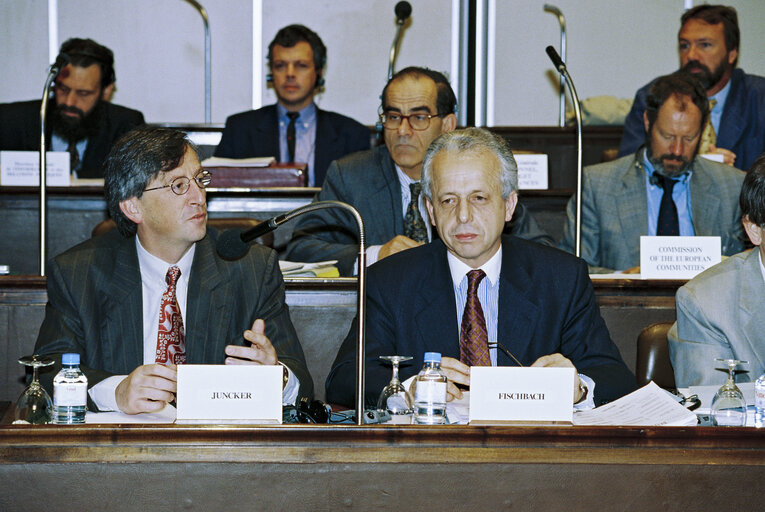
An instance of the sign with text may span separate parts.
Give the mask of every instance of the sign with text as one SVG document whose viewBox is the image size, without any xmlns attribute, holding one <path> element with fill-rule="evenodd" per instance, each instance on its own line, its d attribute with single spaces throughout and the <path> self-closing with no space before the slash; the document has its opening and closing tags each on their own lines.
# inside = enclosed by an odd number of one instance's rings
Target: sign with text
<svg viewBox="0 0 765 512">
<path fill-rule="evenodd" d="M 282 422 L 282 395 L 283 367 L 279 365 L 192 365 L 184 364 L 177 367 L 177 423 L 227 423 L 272 424 Z"/>
<path fill-rule="evenodd" d="M 533 189 L 544 190 L 548 189 L 548 156 L 545 154 L 517 154 L 513 153 L 518 167 L 518 185 L 519 189 Z"/>
<path fill-rule="evenodd" d="M 39 168 L 40 164 L 40 153 L 35 151 L 0 151 L 0 186 L 39 186 L 40 182 Z M 70 154 L 66 152 L 46 152 L 46 163 L 47 171 L 46 182 L 48 186 L 70 186 Z"/>
<path fill-rule="evenodd" d="M 575 368 L 527 367 L 474 367 L 470 371 L 470 401 L 469 420 L 471 424 L 522 423 L 571 423 L 573 415 L 574 377 Z"/>
<path fill-rule="evenodd" d="M 641 277 L 645 279 L 689 279 L 721 261 L 721 239 L 717 236 L 641 236 L 640 251 Z"/>
</svg>

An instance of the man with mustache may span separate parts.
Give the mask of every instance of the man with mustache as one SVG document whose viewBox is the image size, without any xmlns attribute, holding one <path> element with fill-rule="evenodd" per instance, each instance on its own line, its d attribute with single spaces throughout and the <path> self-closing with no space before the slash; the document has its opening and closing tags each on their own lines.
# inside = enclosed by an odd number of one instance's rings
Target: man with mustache
<svg viewBox="0 0 765 512">
<path fill-rule="evenodd" d="M 723 255 L 733 255 L 743 250 L 743 234 L 738 196 L 745 173 L 734 168 L 698 156 L 699 140 L 709 112 L 704 87 L 694 75 L 679 71 L 655 80 L 651 86 L 644 113 L 645 145 L 632 154 L 613 161 L 585 168 L 583 177 L 581 257 L 590 265 L 592 273 L 634 270 L 640 262 L 640 235 L 720 236 Z M 570 252 L 574 251 L 575 213 L 576 198 L 572 197 L 568 203 L 566 224 L 560 248 Z"/>
<path fill-rule="evenodd" d="M 701 80 L 711 105 L 710 120 L 711 126 L 704 131 L 699 152 L 722 155 L 724 163 L 746 170 L 765 149 L 765 78 L 747 74 L 742 70 L 736 68 L 738 58 L 740 35 L 735 8 L 719 5 L 700 5 L 685 12 L 681 19 L 681 28 L 678 35 L 679 52 L 682 69 L 695 75 Z M 642 119 L 650 84 L 637 91 L 632 108 L 625 121 L 624 132 L 619 151 L 619 157 L 631 154 L 641 145 L 645 135 Z"/>
<path fill-rule="evenodd" d="M 113 104 L 109 101 L 115 90 L 114 56 L 111 50 L 90 39 L 71 38 L 61 45 L 60 52 L 68 55 L 71 61 L 61 70 L 54 84 L 54 101 L 49 104 L 46 125 L 46 143 L 49 151 L 66 151 L 70 153 L 71 172 L 73 178 L 103 178 L 103 163 L 113 143 L 122 135 L 145 122 L 141 112 Z M 40 100 L 34 100 L 0 105 L 0 150 L 40 150 Z"/>
</svg>

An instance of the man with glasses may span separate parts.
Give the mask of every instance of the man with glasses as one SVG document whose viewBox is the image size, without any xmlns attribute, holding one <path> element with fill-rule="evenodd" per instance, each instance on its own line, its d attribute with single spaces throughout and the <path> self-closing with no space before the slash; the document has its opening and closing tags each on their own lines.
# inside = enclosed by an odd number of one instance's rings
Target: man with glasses
<svg viewBox="0 0 765 512">
<path fill-rule="evenodd" d="M 423 158 L 430 143 L 440 135 L 456 129 L 456 97 L 446 77 L 442 73 L 419 67 L 408 67 L 395 74 L 383 89 L 380 121 L 378 128 L 382 130 L 385 145 L 341 158 L 330 165 L 325 183 L 315 200 L 339 200 L 354 206 L 360 213 L 365 223 L 367 247 L 367 265 L 391 255 L 425 243 L 437 235 L 430 225 L 419 183 Z M 301 217 L 295 227 L 293 237 L 287 248 L 286 259 L 294 261 L 338 260 L 338 269 L 343 276 L 355 274 L 358 249 L 358 229 L 355 221 L 347 212 L 337 209 L 324 209 Z M 510 233 L 552 246 L 552 239 L 542 231 L 520 203 L 509 227 Z"/>
<path fill-rule="evenodd" d="M 106 162 L 105 193 L 111 216 L 119 229 L 87 241 L 55 257 L 49 265 L 48 304 L 35 349 L 36 354 L 54 356 L 59 364 L 62 353 L 79 352 L 89 385 L 88 404 L 90 410 L 119 410 L 129 414 L 157 411 L 176 398 L 176 364 L 281 364 L 284 369 L 284 401 L 291 404 L 299 396 L 311 396 L 312 382 L 285 302 L 284 289 L 275 251 L 254 245 L 245 257 L 233 263 L 220 259 L 215 250 L 216 232 L 207 228 L 206 192 L 212 176 L 201 168 L 196 151 L 182 132 L 161 128 L 142 128 L 127 134 L 116 143 Z M 41 379 L 50 392 L 54 370 Z"/>
</svg>

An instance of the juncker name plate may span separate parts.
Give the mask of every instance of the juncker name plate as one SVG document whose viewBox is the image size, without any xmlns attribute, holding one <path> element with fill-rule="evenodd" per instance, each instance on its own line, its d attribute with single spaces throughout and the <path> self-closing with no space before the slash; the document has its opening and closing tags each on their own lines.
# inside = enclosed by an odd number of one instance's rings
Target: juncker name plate
<svg viewBox="0 0 765 512">
<path fill-rule="evenodd" d="M 640 251 L 641 277 L 645 279 L 689 279 L 721 261 L 721 241 L 719 236 L 641 236 Z"/>
<path fill-rule="evenodd" d="M 500 367 L 473 367 L 470 371 L 470 399 L 469 420 L 470 424 L 523 423 L 571 423 L 573 416 L 574 368 Z"/>
<path fill-rule="evenodd" d="M 228 423 L 273 424 L 282 422 L 282 395 L 283 367 L 279 365 L 268 366 L 248 365 L 184 365 L 177 366 L 177 423 Z"/>
<path fill-rule="evenodd" d="M 40 154 L 36 151 L 0 151 L 0 185 L 5 186 L 39 186 L 40 174 L 39 176 Z M 66 152 L 46 152 L 46 165 L 47 169 L 46 182 L 47 186 L 70 186 L 70 154 Z"/>
</svg>

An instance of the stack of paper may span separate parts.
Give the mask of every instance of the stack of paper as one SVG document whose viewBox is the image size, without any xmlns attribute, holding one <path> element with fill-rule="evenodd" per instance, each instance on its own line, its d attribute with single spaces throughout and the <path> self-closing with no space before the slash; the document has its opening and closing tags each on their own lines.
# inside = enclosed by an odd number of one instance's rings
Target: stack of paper
<svg viewBox="0 0 765 512">
<path fill-rule="evenodd" d="M 286 278 L 311 277 L 328 278 L 339 277 L 339 271 L 336 266 L 337 260 L 333 260 L 311 263 L 283 261 L 279 260 L 279 265 L 283 275 Z"/>
<path fill-rule="evenodd" d="M 203 168 L 217 167 L 266 167 L 276 162 L 275 157 L 256 157 L 237 159 L 218 157 L 211 157 L 202 161 L 201 164 Z"/>
</svg>

